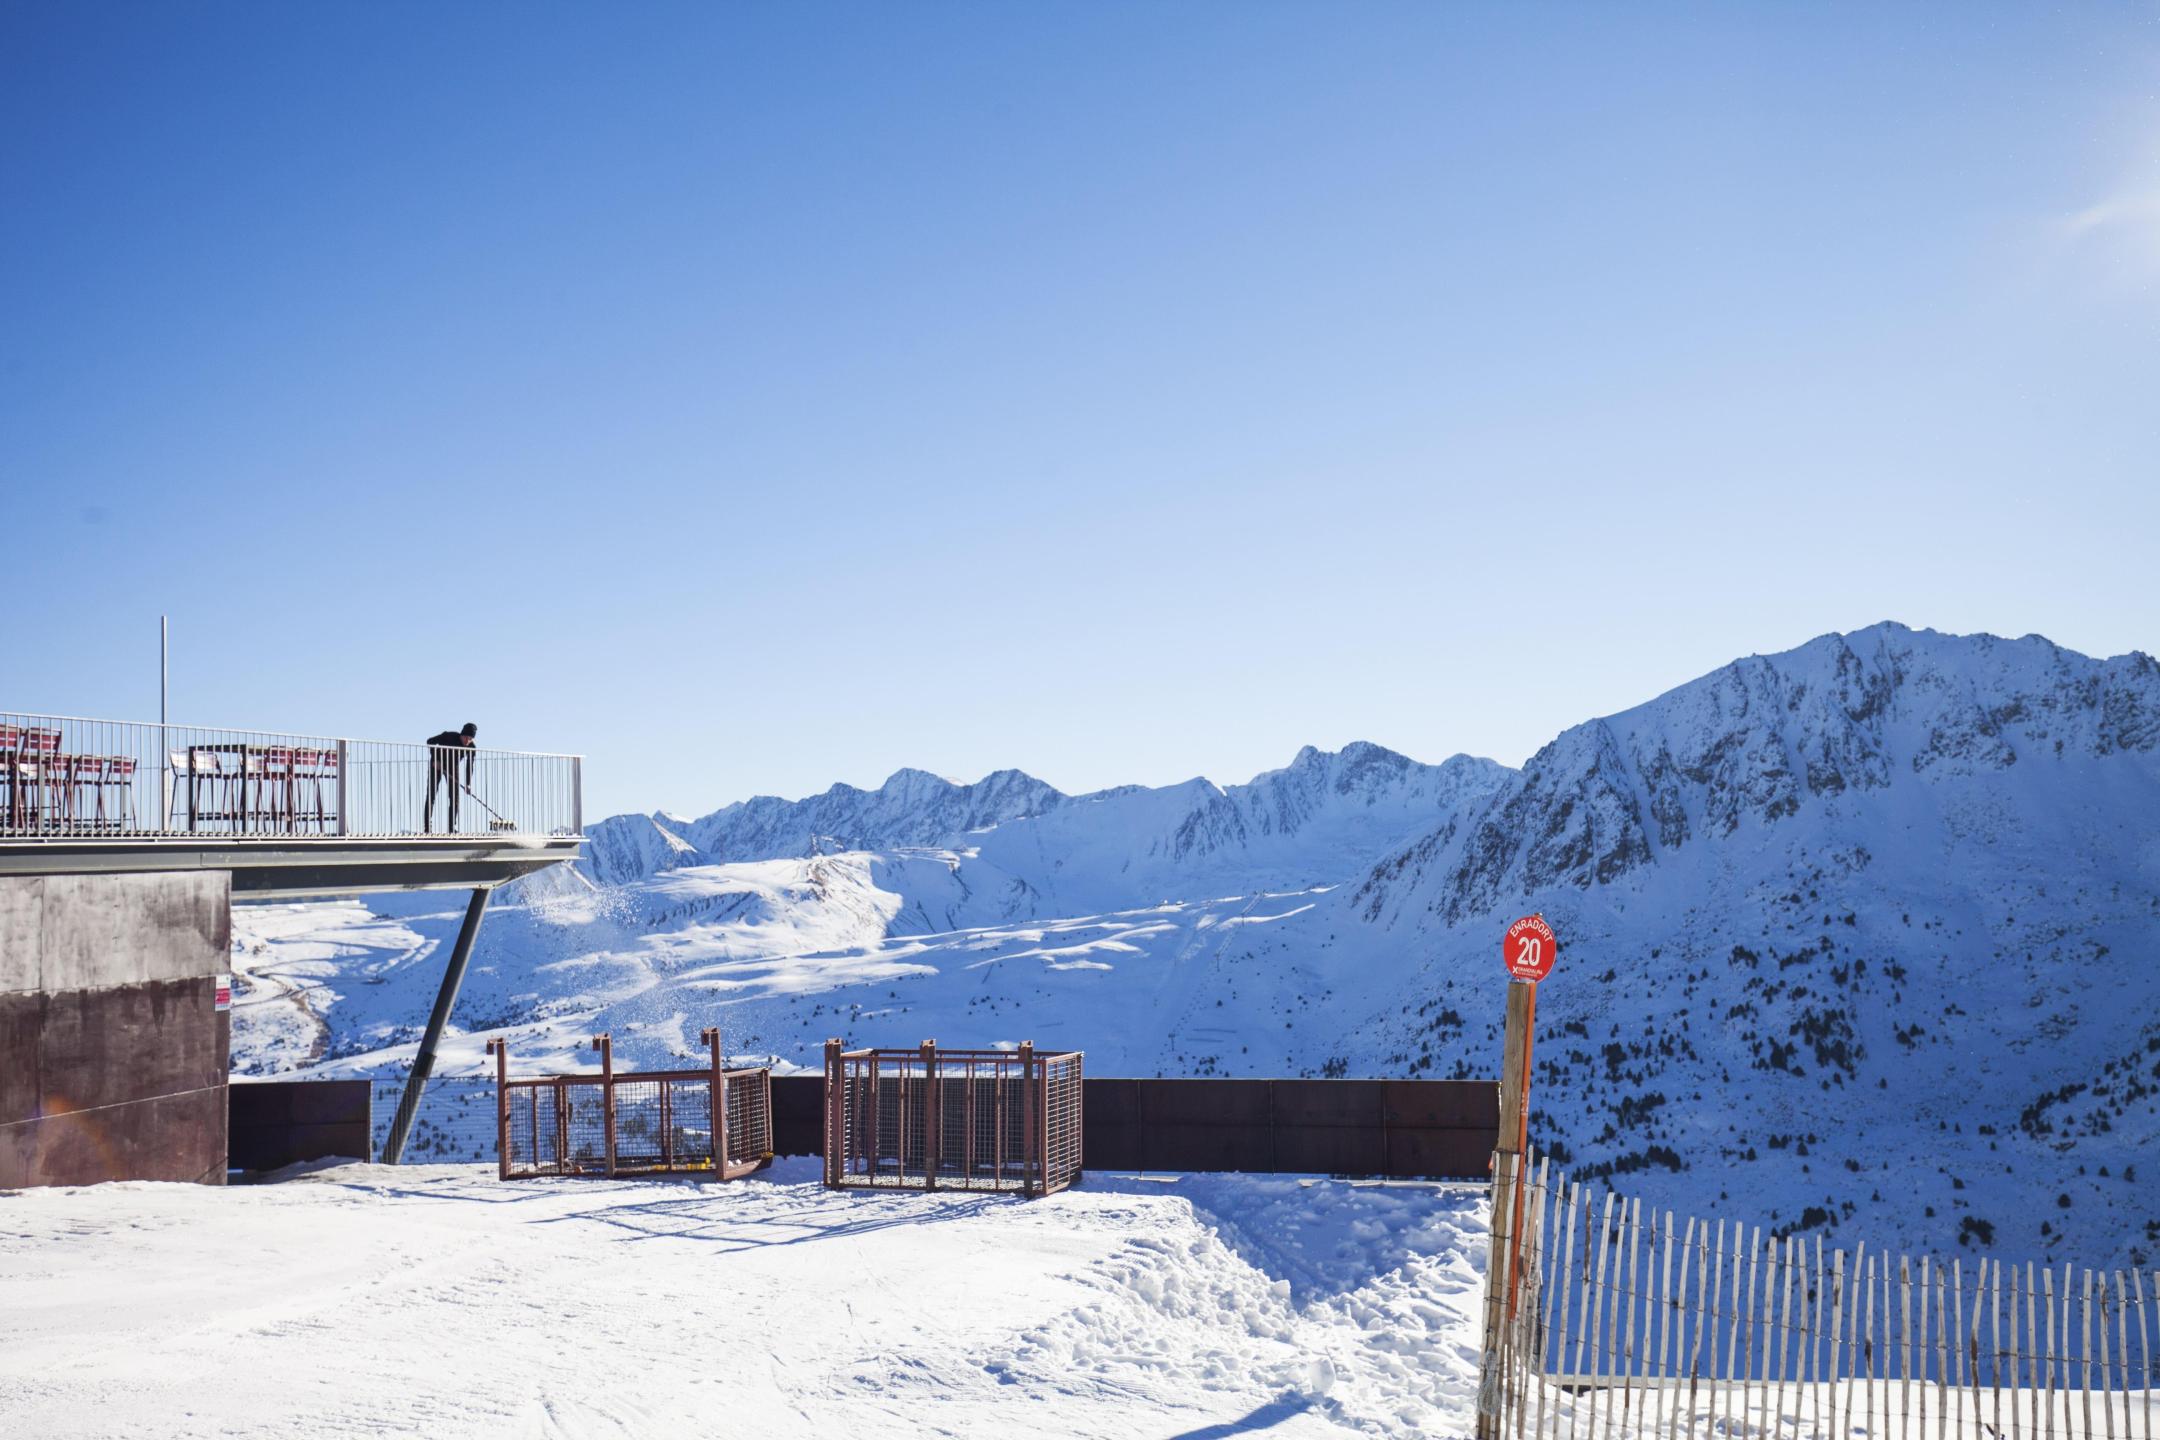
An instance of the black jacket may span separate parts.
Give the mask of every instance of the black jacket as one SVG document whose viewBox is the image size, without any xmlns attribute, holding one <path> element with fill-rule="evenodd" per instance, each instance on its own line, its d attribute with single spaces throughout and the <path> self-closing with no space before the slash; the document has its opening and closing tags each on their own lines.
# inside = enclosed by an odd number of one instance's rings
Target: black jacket
<svg viewBox="0 0 2160 1440">
<path fill-rule="evenodd" d="M 460 732 L 446 731 L 431 737 L 425 742 L 431 749 L 431 768 L 441 773 L 454 775 L 461 758 L 466 778 L 470 780 L 475 756 L 471 753 L 474 743 Z M 442 753 L 446 750 L 462 750 L 466 752 L 463 757 Z"/>
</svg>

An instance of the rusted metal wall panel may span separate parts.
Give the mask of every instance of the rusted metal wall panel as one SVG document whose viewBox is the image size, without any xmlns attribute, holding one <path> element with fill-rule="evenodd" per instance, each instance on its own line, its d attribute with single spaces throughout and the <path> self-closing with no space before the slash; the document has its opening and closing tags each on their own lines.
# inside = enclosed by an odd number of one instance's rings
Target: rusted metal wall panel
<svg viewBox="0 0 2160 1440">
<path fill-rule="evenodd" d="M 224 1086 L 150 1098 L 102 1110 L 53 1116 L 0 1128 L 0 1188 L 90 1184 L 113 1179 L 152 1180 L 213 1184 L 223 1184 L 226 1165 L 226 1118 Z"/>
<path fill-rule="evenodd" d="M 0 1189 L 49 1184 L 84 1184 L 116 1179 L 222 1181 L 225 1165 L 225 1074 L 229 1059 L 229 1015 L 214 1010 L 215 978 L 204 978 L 54 994 L 21 993 L 0 997 L 0 1032 L 10 1040 L 0 1059 Z"/>
<path fill-rule="evenodd" d="M 42 1021 L 43 997 L 33 992 L 0 993 L 0 1127 L 37 1117 L 40 1062 L 38 1038 Z"/>
</svg>

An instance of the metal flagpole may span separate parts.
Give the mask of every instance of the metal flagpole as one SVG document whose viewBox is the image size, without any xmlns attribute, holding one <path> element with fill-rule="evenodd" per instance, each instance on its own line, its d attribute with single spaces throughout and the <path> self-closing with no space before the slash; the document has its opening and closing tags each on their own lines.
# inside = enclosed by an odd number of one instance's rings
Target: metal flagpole
<svg viewBox="0 0 2160 1440">
<path fill-rule="evenodd" d="M 169 672 L 169 617 L 161 615 L 160 626 L 160 736 L 161 822 L 160 829 L 169 831 L 171 827 L 171 801 L 170 752 L 168 726 Z"/>
</svg>

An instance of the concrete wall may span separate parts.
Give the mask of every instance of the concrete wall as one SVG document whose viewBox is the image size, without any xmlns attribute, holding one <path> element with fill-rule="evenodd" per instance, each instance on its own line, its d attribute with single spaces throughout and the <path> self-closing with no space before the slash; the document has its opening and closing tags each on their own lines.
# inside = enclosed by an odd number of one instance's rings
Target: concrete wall
<svg viewBox="0 0 2160 1440">
<path fill-rule="evenodd" d="M 0 1189 L 130 1179 L 223 1182 L 226 1166 L 229 1014 L 215 1009 L 216 976 L 230 968 L 230 875 L 222 871 L 0 878 Z"/>
</svg>

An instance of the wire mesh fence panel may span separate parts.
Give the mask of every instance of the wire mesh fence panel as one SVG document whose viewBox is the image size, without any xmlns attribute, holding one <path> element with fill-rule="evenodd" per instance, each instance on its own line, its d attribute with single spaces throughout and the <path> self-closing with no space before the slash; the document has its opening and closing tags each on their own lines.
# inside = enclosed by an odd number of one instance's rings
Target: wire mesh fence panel
<svg viewBox="0 0 2160 1440">
<path fill-rule="evenodd" d="M 1079 1178 L 1082 1168 L 1082 1056 L 1077 1053 L 1047 1056 L 1040 1063 L 1044 1072 L 1042 1118 L 1044 1129 L 1043 1156 L 1043 1189 L 1052 1191 L 1064 1188 Z"/>
<path fill-rule="evenodd" d="M 947 1189 L 1045 1194 L 1071 1184 L 1081 1174 L 1081 1057 L 1078 1053 L 1038 1054 L 1028 1045 L 1017 1051 L 916 1049 L 844 1051 L 833 1041 L 827 1046 L 827 1184 L 845 1187 Z"/>
<path fill-rule="evenodd" d="M 731 1164 L 763 1163 L 773 1155 L 770 1070 L 765 1068 L 728 1071 L 725 1078 L 727 1155 Z"/>
<path fill-rule="evenodd" d="M 616 1077 L 613 1089 L 616 1140 L 615 1165 L 617 1173 L 709 1169 L 714 1163 L 710 1075 L 698 1074 Z"/>
<path fill-rule="evenodd" d="M 512 1082 L 502 1087 L 501 1101 L 504 1131 L 500 1142 L 507 1148 L 502 1171 L 508 1177 L 525 1177 L 563 1173 L 565 1161 L 558 1086 L 552 1080 L 544 1081 Z"/>
<path fill-rule="evenodd" d="M 504 1178 L 718 1173 L 733 1179 L 763 1167 L 773 1158 L 770 1070 L 760 1067 L 724 1071 L 727 1147 L 722 1165 L 714 1153 L 714 1070 L 565 1076 L 499 1081 L 501 1172 Z"/>
<path fill-rule="evenodd" d="M 1525 1191 L 1523 1232 L 1507 1244 L 1496 1238 L 1487 1281 L 1508 1296 L 1486 1349 L 1479 1399 L 1480 1436 L 1551 1437 L 1580 1435 L 1673 1440 L 1682 1435 L 2030 1440 L 2148 1440 L 2160 1432 L 2160 1377 L 2144 1333 L 2160 1302 L 2160 1273 L 2035 1266 L 1896 1256 L 1712 1220 L 1657 1214 L 1553 1175 L 1532 1156 L 1500 1155 L 1495 1174 Z"/>
<path fill-rule="evenodd" d="M 608 1157 L 605 1087 L 601 1079 L 565 1078 L 556 1080 L 559 1115 L 558 1125 L 562 1133 L 563 1174 L 606 1174 L 608 1167 Z"/>
</svg>

